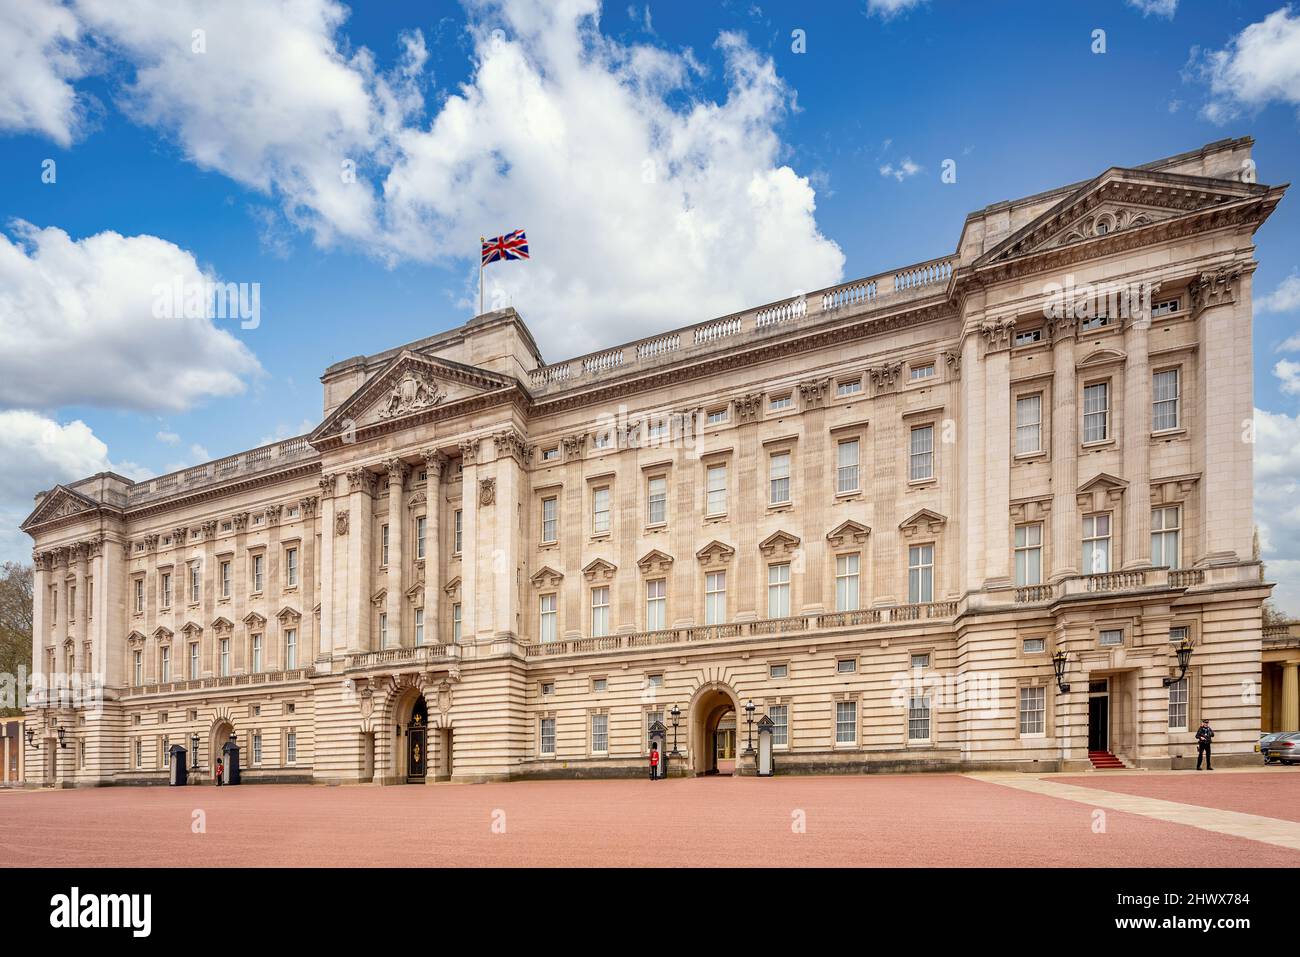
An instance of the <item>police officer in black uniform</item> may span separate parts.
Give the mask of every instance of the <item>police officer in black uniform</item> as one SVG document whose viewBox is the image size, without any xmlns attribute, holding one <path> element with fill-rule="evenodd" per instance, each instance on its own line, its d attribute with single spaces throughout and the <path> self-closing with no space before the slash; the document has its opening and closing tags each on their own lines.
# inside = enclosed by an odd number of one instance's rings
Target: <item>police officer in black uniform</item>
<svg viewBox="0 0 1300 957">
<path fill-rule="evenodd" d="M 1196 734 L 1196 739 L 1198 747 L 1197 756 L 1197 770 L 1201 769 L 1203 756 L 1205 763 L 1205 770 L 1212 770 L 1211 755 L 1211 742 L 1215 733 L 1211 727 L 1208 719 L 1203 718 L 1201 724 Z"/>
</svg>

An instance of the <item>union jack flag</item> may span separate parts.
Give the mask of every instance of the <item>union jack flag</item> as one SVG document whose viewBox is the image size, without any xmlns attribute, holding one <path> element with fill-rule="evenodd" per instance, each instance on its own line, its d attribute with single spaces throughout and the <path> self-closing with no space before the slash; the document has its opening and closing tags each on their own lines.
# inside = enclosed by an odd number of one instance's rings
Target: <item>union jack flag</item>
<svg viewBox="0 0 1300 957">
<path fill-rule="evenodd" d="M 485 265 L 497 261 L 503 261 L 523 259 L 529 259 L 529 248 L 525 232 L 522 228 L 501 236 L 483 240 L 481 253 L 482 257 L 481 264 Z"/>
</svg>

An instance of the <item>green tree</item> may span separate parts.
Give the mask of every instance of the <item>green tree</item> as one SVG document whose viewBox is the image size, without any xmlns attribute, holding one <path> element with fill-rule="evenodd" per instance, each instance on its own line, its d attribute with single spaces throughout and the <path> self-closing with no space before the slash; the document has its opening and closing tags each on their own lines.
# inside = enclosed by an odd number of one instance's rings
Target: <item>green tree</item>
<svg viewBox="0 0 1300 957">
<path fill-rule="evenodd" d="M 0 672 L 17 676 L 21 667 L 29 677 L 32 669 L 33 595 L 33 570 L 31 566 L 13 562 L 5 562 L 0 568 Z M 22 713 L 14 709 L 0 709 L 0 716 Z"/>
</svg>

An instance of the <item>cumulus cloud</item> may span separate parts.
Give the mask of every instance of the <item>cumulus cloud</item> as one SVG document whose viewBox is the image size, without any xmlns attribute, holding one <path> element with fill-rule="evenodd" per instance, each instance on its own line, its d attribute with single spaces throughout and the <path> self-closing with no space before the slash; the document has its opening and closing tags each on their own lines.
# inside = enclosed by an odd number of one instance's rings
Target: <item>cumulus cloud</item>
<svg viewBox="0 0 1300 957">
<path fill-rule="evenodd" d="M 1273 372 L 1280 381 L 1281 391 L 1287 394 L 1300 396 L 1300 363 L 1288 360 L 1280 360 L 1274 365 Z"/>
<path fill-rule="evenodd" d="M 1288 312 L 1300 307 L 1300 274 L 1293 271 L 1272 292 L 1260 297 L 1255 300 L 1255 312 Z"/>
<path fill-rule="evenodd" d="M 478 237 L 528 227 L 534 259 L 488 270 L 489 308 L 512 303 L 523 312 L 545 349 L 569 354 L 839 281 L 844 255 L 816 228 L 814 189 L 785 163 L 777 128 L 793 99 L 770 59 L 757 53 L 739 35 L 724 33 L 715 42 L 726 80 L 726 96 L 711 101 L 694 86 L 704 71 L 692 51 L 618 42 L 601 33 L 597 0 L 537 4 L 506 0 L 469 0 L 475 73 L 424 120 L 424 41 L 418 32 L 401 36 L 397 68 L 382 74 L 365 48 L 352 51 L 342 32 L 347 9 L 332 0 L 269 4 L 256 0 L 178 0 L 158 10 L 146 0 L 78 0 L 77 9 L 97 38 L 135 64 L 126 106 L 133 118 L 172 134 L 192 161 L 274 196 L 286 216 L 323 244 L 348 241 L 389 263 L 464 261 L 477 254 Z M 205 30 L 206 53 L 193 53 L 191 35 L 197 23 Z M 467 267 L 465 306 L 477 277 Z"/>
<path fill-rule="evenodd" d="M 83 125 L 85 114 L 84 103 L 79 100 L 72 82 L 86 73 L 89 55 L 81 43 L 81 28 L 74 14 L 56 0 L 22 0 L 0 3 L 0 130 L 35 131 L 66 147 L 71 144 Z"/>
<path fill-rule="evenodd" d="M 238 339 L 213 324 L 210 300 L 204 316 L 155 317 L 159 289 L 179 283 L 184 290 L 203 289 L 214 279 L 202 271 L 190 253 L 162 239 L 149 235 L 123 236 L 110 230 L 76 241 L 61 229 L 15 222 L 10 236 L 0 235 L 0 407 L 47 408 L 77 404 L 141 410 L 181 410 L 206 397 L 234 395 L 245 389 L 245 379 L 262 371 L 257 359 Z"/>
<path fill-rule="evenodd" d="M 867 0 L 867 13 L 877 15 L 884 19 L 889 19 L 901 13 L 921 5 L 926 0 Z"/>
<path fill-rule="evenodd" d="M 1128 4 L 1141 12 L 1145 16 L 1158 16 L 1172 19 L 1176 12 L 1179 0 L 1127 0 Z"/>
<path fill-rule="evenodd" d="M 1269 579 L 1279 583 L 1273 597 L 1279 607 L 1293 616 L 1300 617 L 1300 417 L 1255 409 L 1255 517 L 1259 528 L 1262 556 L 1266 563 Z"/>
<path fill-rule="evenodd" d="M 1193 60 L 1193 68 L 1210 87 L 1210 98 L 1202 110 L 1204 116 L 1214 122 L 1221 123 L 1274 102 L 1300 106 L 1300 14 L 1294 15 L 1290 6 L 1283 6 L 1259 22 L 1250 24 L 1230 40 L 1225 49 L 1206 52 Z"/>
<path fill-rule="evenodd" d="M 910 157 L 904 157 L 898 164 L 886 163 L 878 168 L 882 177 L 893 178 L 900 182 L 920 172 L 922 167 L 912 161 Z"/>
</svg>

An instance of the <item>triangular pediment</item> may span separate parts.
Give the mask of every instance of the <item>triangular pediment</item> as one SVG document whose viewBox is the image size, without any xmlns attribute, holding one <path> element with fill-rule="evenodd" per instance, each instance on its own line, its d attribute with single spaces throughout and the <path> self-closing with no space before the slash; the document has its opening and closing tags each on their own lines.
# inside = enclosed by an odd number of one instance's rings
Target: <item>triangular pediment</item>
<svg viewBox="0 0 1300 957">
<path fill-rule="evenodd" d="M 96 510 L 102 504 L 81 493 L 62 485 L 57 485 L 47 494 L 20 526 L 23 530 L 54 520 Z"/>
<path fill-rule="evenodd" d="M 922 508 L 900 523 L 899 529 L 931 529 L 939 527 L 945 524 L 947 520 L 945 516 L 926 508 Z"/>
<path fill-rule="evenodd" d="M 535 573 L 529 579 L 530 583 L 538 587 L 555 587 L 564 577 L 562 573 L 549 566 L 544 566 Z"/>
<path fill-rule="evenodd" d="M 718 540 L 713 540 L 696 552 L 697 559 L 703 563 L 715 563 L 728 561 L 735 554 L 735 548 Z"/>
<path fill-rule="evenodd" d="M 191 639 L 202 634 L 203 629 L 202 626 L 192 621 L 187 621 L 181 629 L 181 633 L 187 638 Z"/>
<path fill-rule="evenodd" d="M 1101 472 L 1080 486 L 1077 491 L 1080 494 L 1094 491 L 1099 489 L 1108 491 L 1114 489 L 1123 490 L 1129 483 L 1123 479 L 1107 473 Z"/>
<path fill-rule="evenodd" d="M 164 626 L 159 626 L 153 633 L 152 637 L 159 642 L 169 642 L 173 637 L 173 632 Z"/>
<path fill-rule="evenodd" d="M 242 622 L 249 628 L 260 628 L 265 626 L 266 622 L 266 618 L 262 615 L 256 612 L 251 612 L 242 618 Z"/>
<path fill-rule="evenodd" d="M 352 430 L 359 430 L 401 419 L 423 415 L 438 407 L 510 386 L 514 380 L 487 370 L 403 349 L 328 416 L 308 438 L 310 444 Z"/>
<path fill-rule="evenodd" d="M 1165 172 L 1114 167 L 1078 188 L 1034 219 L 992 247 L 975 261 L 976 268 L 1063 246 L 1104 239 L 1117 233 L 1129 232 L 1206 209 L 1256 197 L 1268 192 L 1268 187 L 1258 184 Z"/>
<path fill-rule="evenodd" d="M 444 593 L 453 598 L 458 592 L 461 586 L 461 576 L 455 576 L 444 585 Z"/>
<path fill-rule="evenodd" d="M 146 640 L 146 636 L 137 630 L 133 630 L 126 638 L 128 645 L 134 648 L 138 648 L 144 644 Z"/>
<path fill-rule="evenodd" d="M 638 560 L 637 565 L 645 573 L 666 571 L 673 564 L 674 558 L 658 549 L 652 549 Z"/>
<path fill-rule="evenodd" d="M 1125 361 L 1127 356 L 1122 352 L 1111 349 L 1097 349 L 1078 362 L 1076 366 L 1092 366 Z"/>
<path fill-rule="evenodd" d="M 870 527 L 852 520 L 846 520 L 827 534 L 827 540 L 835 547 L 840 547 L 845 544 L 863 544 L 871 533 Z"/>
<path fill-rule="evenodd" d="M 609 580 L 617 570 L 617 566 L 604 559 L 596 558 L 581 570 L 588 581 L 594 581 Z"/>
<path fill-rule="evenodd" d="M 793 551 L 800 545 L 800 539 L 796 536 L 783 530 L 778 530 L 765 538 L 759 544 L 760 551 L 766 556 L 783 555 Z"/>
<path fill-rule="evenodd" d="M 233 622 L 225 617 L 218 617 L 211 622 L 212 629 L 219 634 L 224 633 L 229 633 L 233 628 Z"/>
<path fill-rule="evenodd" d="M 385 604 L 387 599 L 387 588 L 382 588 L 373 594 L 370 599 L 371 604 L 375 606 L 381 606 Z"/>
<path fill-rule="evenodd" d="M 274 616 L 283 624 L 300 620 L 301 614 L 298 610 L 290 606 L 285 606 Z"/>
</svg>

